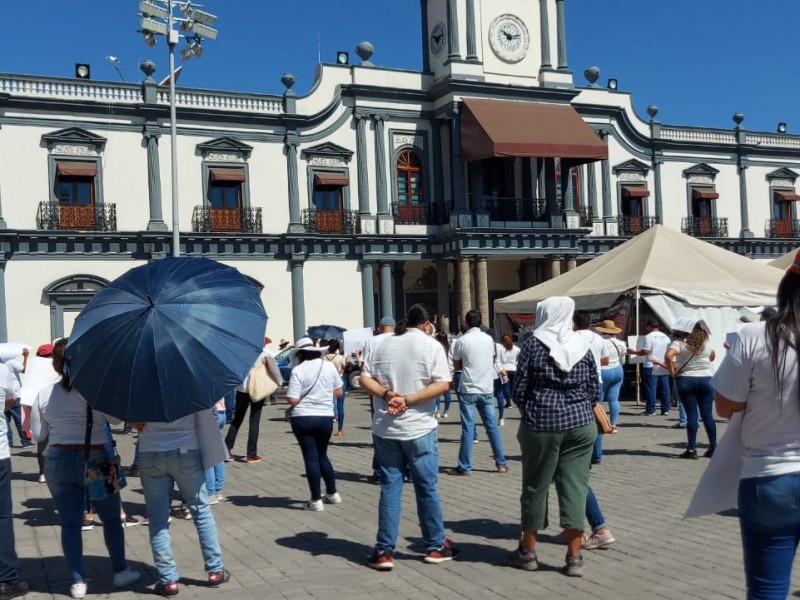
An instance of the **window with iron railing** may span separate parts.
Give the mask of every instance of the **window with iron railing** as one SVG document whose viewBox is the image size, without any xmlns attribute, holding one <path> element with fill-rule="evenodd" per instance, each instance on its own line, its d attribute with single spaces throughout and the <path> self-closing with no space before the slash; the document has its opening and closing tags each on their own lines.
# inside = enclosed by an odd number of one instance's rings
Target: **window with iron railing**
<svg viewBox="0 0 800 600">
<path fill-rule="evenodd" d="M 93 231 L 117 231 L 116 210 L 116 205 L 112 203 L 94 203 L 87 205 L 63 204 L 58 201 L 52 201 L 39 202 L 36 219 L 37 229 L 44 230 L 70 230 Z"/>
</svg>

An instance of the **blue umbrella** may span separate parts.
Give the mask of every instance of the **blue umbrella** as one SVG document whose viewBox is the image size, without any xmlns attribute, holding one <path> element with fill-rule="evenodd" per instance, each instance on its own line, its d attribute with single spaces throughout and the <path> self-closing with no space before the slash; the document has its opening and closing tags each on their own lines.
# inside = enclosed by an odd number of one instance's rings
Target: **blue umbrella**
<svg viewBox="0 0 800 600">
<path fill-rule="evenodd" d="M 211 406 L 243 380 L 262 350 L 267 318 L 257 286 L 233 268 L 206 258 L 163 258 L 130 270 L 98 292 L 76 319 L 66 350 L 66 368 L 73 385 L 96 410 L 130 422 L 169 422 Z"/>
<path fill-rule="evenodd" d="M 343 339 L 343 332 L 346 331 L 346 328 L 338 326 L 326 324 L 309 327 L 306 335 L 311 338 L 316 338 L 322 340 L 339 339 Z"/>
</svg>

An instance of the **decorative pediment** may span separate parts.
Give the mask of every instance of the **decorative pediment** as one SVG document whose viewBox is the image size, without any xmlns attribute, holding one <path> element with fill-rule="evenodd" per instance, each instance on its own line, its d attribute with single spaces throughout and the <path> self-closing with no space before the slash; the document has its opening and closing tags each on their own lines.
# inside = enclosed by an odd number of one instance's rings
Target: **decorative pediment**
<svg viewBox="0 0 800 600">
<path fill-rule="evenodd" d="M 75 127 L 71 127 L 47 134 L 42 135 L 42 140 L 46 145 L 49 151 L 60 154 L 79 155 L 79 154 L 94 155 L 98 154 L 104 150 L 107 139 L 80 128 Z"/>
<path fill-rule="evenodd" d="M 301 158 L 312 163 L 314 159 L 336 159 L 348 163 L 354 152 L 330 142 L 326 142 L 316 146 L 304 149 L 301 153 Z"/>
<path fill-rule="evenodd" d="M 766 179 L 772 184 L 774 185 L 774 181 L 777 180 L 791 181 L 793 186 L 799 175 L 790 169 L 786 168 L 782 168 L 771 172 L 766 175 Z"/>
<path fill-rule="evenodd" d="M 615 175 L 621 173 L 641 173 L 646 176 L 650 169 L 649 165 L 636 159 L 631 159 L 613 167 L 613 172 Z"/>
<path fill-rule="evenodd" d="M 699 163 L 683 171 L 683 176 L 688 179 L 695 177 L 701 177 L 708 178 L 713 182 L 716 176 L 719 172 L 719 170 L 705 163 Z"/>
<path fill-rule="evenodd" d="M 242 162 L 250 158 L 253 147 L 231 137 L 222 137 L 207 142 L 201 143 L 196 146 L 204 160 L 211 160 L 225 162 Z"/>
</svg>

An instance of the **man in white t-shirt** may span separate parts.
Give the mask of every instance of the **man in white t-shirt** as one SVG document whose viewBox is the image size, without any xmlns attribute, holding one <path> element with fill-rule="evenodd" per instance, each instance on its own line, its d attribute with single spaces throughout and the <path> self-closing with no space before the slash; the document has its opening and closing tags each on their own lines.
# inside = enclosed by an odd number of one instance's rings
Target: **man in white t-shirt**
<svg viewBox="0 0 800 600">
<path fill-rule="evenodd" d="M 602 367 L 608 365 L 610 358 L 608 347 L 604 339 L 599 335 L 590 329 L 591 323 L 591 319 L 588 313 L 584 311 L 576 311 L 573 315 L 573 328 L 578 335 L 586 340 L 589 344 L 589 348 L 593 355 L 597 370 L 599 380 L 602 384 Z"/>
<path fill-rule="evenodd" d="M 665 363 L 665 355 L 671 341 L 667 335 L 659 330 L 659 323 L 656 319 L 647 320 L 646 333 L 643 349 L 628 349 L 628 354 L 646 356 L 642 377 L 646 396 L 646 405 L 645 410 L 642 414 L 646 416 L 652 416 L 656 414 L 656 408 L 657 398 L 661 399 L 661 415 L 668 415 L 670 406 L 670 390 L 669 371 Z"/>
<path fill-rule="evenodd" d="M 453 349 L 453 369 L 461 372 L 458 394 L 462 431 L 458 461 L 458 465 L 448 471 L 449 475 L 469 476 L 472 466 L 472 454 L 475 435 L 475 411 L 480 413 L 493 452 L 497 473 L 506 473 L 508 469 L 494 407 L 494 379 L 497 374 L 495 367 L 496 356 L 494 339 L 480 329 L 482 322 L 481 312 L 473 309 L 466 313 L 464 320 L 465 333 L 454 342 Z"/>
<path fill-rule="evenodd" d="M 13 445 L 12 440 L 11 421 L 15 424 L 20 440 L 21 447 L 30 447 L 32 443 L 24 430 L 22 423 L 22 417 L 20 401 L 21 379 L 21 374 L 25 372 L 29 353 L 26 347 L 22 352 L 23 360 L 21 362 L 15 358 L 9 359 L 3 363 L 10 373 L 16 401 L 12 408 L 5 411 L 5 417 L 7 424 L 7 434 L 9 446 Z"/>
</svg>

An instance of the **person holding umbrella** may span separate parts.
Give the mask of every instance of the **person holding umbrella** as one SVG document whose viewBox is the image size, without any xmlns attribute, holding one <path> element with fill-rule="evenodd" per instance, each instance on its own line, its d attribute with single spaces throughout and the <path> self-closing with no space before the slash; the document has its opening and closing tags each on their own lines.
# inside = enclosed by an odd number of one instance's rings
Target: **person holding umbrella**
<svg viewBox="0 0 800 600">
<path fill-rule="evenodd" d="M 34 441 L 48 440 L 44 467 L 47 484 L 54 500 L 61 524 L 61 536 L 62 550 L 70 568 L 72 581 L 70 592 L 72 598 L 84 598 L 87 592 L 86 573 L 83 557 L 83 546 L 81 532 L 86 497 L 85 480 L 85 447 L 88 425 L 87 420 L 89 407 L 81 394 L 73 388 L 69 377 L 64 372 L 66 339 L 60 339 L 53 346 L 53 368 L 61 377 L 60 381 L 41 390 L 34 402 L 31 414 L 31 433 Z M 115 588 L 127 587 L 140 579 L 140 573 L 129 568 L 127 564 L 119 492 L 93 503 L 104 525 L 103 534 L 114 572 L 113 581 Z M 108 459 L 104 426 L 105 419 L 98 416 L 92 419 L 89 460 Z"/>
</svg>

